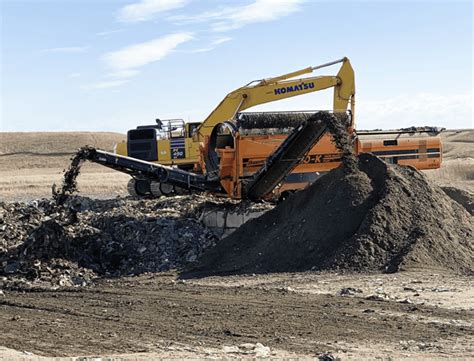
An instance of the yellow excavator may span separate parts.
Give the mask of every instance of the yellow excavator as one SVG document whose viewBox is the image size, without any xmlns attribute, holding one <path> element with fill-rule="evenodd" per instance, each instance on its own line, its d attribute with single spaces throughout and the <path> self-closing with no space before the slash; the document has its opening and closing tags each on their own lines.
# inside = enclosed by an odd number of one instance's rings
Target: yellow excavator
<svg viewBox="0 0 474 361">
<path fill-rule="evenodd" d="M 347 136 L 355 154 L 373 153 L 389 163 L 412 166 L 418 169 L 439 169 L 442 159 L 442 145 L 438 129 L 430 127 L 368 131 L 356 130 L 354 120 L 355 91 L 354 72 L 348 59 L 344 58 L 336 61 L 271 78 L 252 82 L 230 93 L 202 123 L 185 123 L 181 120 L 157 121 L 156 125 L 138 127 L 128 132 L 127 142 L 117 145 L 115 154 L 85 146 L 80 157 L 130 175 L 129 191 L 132 195 L 147 196 L 170 196 L 185 192 L 208 192 L 237 199 L 263 200 L 278 201 L 313 182 L 325 173 L 340 166 L 343 154 L 334 143 L 334 139 Z M 266 112 L 241 112 L 256 105 L 322 90 L 334 87 L 333 109 L 329 111 Z M 334 64 L 342 63 L 337 75 L 291 79 Z"/>
<path fill-rule="evenodd" d="M 344 58 L 320 65 L 306 68 L 279 76 L 250 82 L 246 85 L 229 93 L 209 115 L 203 122 L 195 122 L 185 123 L 182 119 L 156 120 L 156 125 L 144 125 L 128 131 L 127 140 L 116 145 L 115 150 L 116 154 L 130 157 L 167 166 L 175 166 L 184 170 L 193 170 L 198 173 L 206 171 L 203 165 L 202 154 L 208 154 L 202 147 L 207 144 L 212 132 L 217 125 L 229 120 L 234 119 L 239 112 L 258 105 L 314 92 L 334 87 L 333 112 L 346 112 L 349 104 L 352 115 L 352 125 L 354 122 L 355 82 L 353 69 L 348 58 Z M 152 193 L 162 194 L 171 192 L 166 183 L 157 186 L 164 189 L 154 189 L 149 179 L 134 177 L 129 181 L 128 190 L 133 195 L 144 195 Z M 292 79 L 338 63 L 342 63 L 337 75 L 331 75 L 308 77 Z"/>
</svg>

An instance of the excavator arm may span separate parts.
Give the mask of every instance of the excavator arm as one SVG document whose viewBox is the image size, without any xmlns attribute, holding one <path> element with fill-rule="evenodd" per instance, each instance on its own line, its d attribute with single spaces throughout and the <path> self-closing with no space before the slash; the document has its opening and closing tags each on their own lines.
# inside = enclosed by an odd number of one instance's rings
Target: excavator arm
<svg viewBox="0 0 474 361">
<path fill-rule="evenodd" d="M 337 112 L 345 112 L 350 105 L 350 109 L 354 114 L 354 108 L 355 82 L 353 69 L 348 58 L 344 58 L 339 60 L 313 67 L 310 67 L 276 77 L 252 82 L 243 87 L 235 90 L 228 94 L 201 124 L 195 134 L 194 141 L 204 141 L 205 137 L 210 135 L 216 124 L 221 123 L 226 120 L 232 119 L 236 113 L 257 105 L 284 99 L 326 89 L 333 87 L 334 91 L 333 110 Z M 291 79 L 337 63 L 342 63 L 340 70 L 335 76 L 320 76 L 303 78 L 290 80 Z"/>
</svg>

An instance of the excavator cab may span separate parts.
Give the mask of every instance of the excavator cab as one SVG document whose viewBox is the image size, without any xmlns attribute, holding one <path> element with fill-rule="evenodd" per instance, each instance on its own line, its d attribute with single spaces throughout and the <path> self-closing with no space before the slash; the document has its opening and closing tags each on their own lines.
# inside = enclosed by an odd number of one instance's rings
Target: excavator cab
<svg viewBox="0 0 474 361">
<path fill-rule="evenodd" d="M 123 155 L 151 162 L 157 162 L 165 165 L 182 167 L 186 169 L 192 168 L 189 163 L 189 159 L 192 159 L 195 164 L 198 160 L 198 147 L 193 143 L 192 138 L 201 123 L 195 122 L 185 123 L 184 119 L 156 119 L 156 124 L 137 126 L 137 128 L 128 131 L 126 140 L 116 145 L 115 150 L 116 154 Z"/>
</svg>

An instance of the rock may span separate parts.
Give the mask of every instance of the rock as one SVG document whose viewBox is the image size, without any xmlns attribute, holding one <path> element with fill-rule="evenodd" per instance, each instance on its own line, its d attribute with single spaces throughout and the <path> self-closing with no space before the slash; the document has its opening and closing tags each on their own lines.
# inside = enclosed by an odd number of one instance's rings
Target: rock
<svg viewBox="0 0 474 361">
<path fill-rule="evenodd" d="M 343 296 L 346 295 L 355 295 L 356 293 L 360 293 L 364 292 L 360 289 L 351 287 L 346 287 L 348 288 L 342 288 L 339 293 L 339 294 Z"/>
<path fill-rule="evenodd" d="M 452 289 L 443 287 L 438 287 L 440 288 L 434 288 L 430 291 L 435 292 L 456 292 L 456 289 Z"/>
<path fill-rule="evenodd" d="M 12 263 L 8 263 L 4 268 L 4 272 L 8 274 L 9 273 L 14 273 L 18 271 L 19 267 L 20 266 L 18 262 L 10 262 Z"/>
<path fill-rule="evenodd" d="M 388 295 L 384 294 L 373 294 L 365 297 L 366 300 L 379 301 L 387 301 L 391 298 Z"/>
<path fill-rule="evenodd" d="M 245 351 L 253 351 L 255 347 L 255 344 L 251 343 L 244 343 L 239 345 L 239 348 Z"/>
<path fill-rule="evenodd" d="M 222 351 L 226 353 L 239 353 L 240 351 L 239 347 L 237 346 L 222 346 Z"/>
<path fill-rule="evenodd" d="M 257 343 L 256 342 L 254 350 L 256 358 L 261 357 L 265 357 L 269 356 L 271 352 L 270 347 L 267 347 L 260 343 Z"/>
</svg>

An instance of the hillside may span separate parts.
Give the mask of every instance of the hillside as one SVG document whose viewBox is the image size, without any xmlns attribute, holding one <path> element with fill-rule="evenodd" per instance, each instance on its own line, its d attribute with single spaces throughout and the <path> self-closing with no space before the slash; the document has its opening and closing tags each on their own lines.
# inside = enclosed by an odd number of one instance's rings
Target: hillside
<svg viewBox="0 0 474 361">
<path fill-rule="evenodd" d="M 442 132 L 443 150 L 443 161 L 441 169 L 429 171 L 426 172 L 429 178 L 433 180 L 440 185 L 447 186 L 454 186 L 468 191 L 474 193 L 474 129 L 465 129 L 463 130 L 450 130 Z"/>
<path fill-rule="evenodd" d="M 116 143 L 124 140 L 125 135 L 117 133 L 105 132 L 39 132 L 19 133 L 0 133 L 0 199 L 28 199 L 34 197 L 50 196 L 51 184 L 59 181 L 63 170 L 68 166 L 71 155 L 80 147 L 86 145 L 91 145 L 98 148 L 111 151 Z M 442 133 L 444 151 L 442 168 L 438 170 L 426 171 L 427 176 L 441 185 L 449 185 L 464 189 L 474 193 L 474 130 L 450 130 Z M 79 187 L 83 193 L 96 196 L 112 196 L 120 194 L 126 194 L 126 183 L 130 177 L 95 164 L 86 163 L 79 179 Z"/>
<path fill-rule="evenodd" d="M 70 156 L 79 148 L 85 145 L 89 145 L 106 150 L 111 151 L 116 143 L 120 142 L 125 139 L 125 135 L 119 133 L 103 132 L 94 133 L 92 132 L 12 132 L 10 133 L 0 133 L 0 170 L 11 170 L 14 163 L 14 169 L 33 168 L 53 168 L 57 167 L 62 168 L 67 166 Z"/>
<path fill-rule="evenodd" d="M 63 171 L 68 165 L 71 157 L 79 147 L 89 145 L 102 149 L 112 151 L 115 144 L 125 139 L 123 134 L 107 132 L 13 132 L 11 133 L 0 133 L 0 200 L 18 200 L 39 197 L 48 197 L 51 193 L 51 185 L 55 182 L 59 182 Z M 126 194 L 126 184 L 129 178 L 127 175 L 119 173 L 98 165 L 88 163 L 84 165 L 79 181 L 80 185 L 80 190 L 86 194 L 97 196 L 112 196 L 120 194 Z"/>
</svg>

